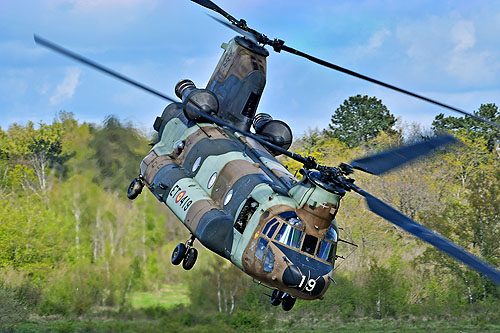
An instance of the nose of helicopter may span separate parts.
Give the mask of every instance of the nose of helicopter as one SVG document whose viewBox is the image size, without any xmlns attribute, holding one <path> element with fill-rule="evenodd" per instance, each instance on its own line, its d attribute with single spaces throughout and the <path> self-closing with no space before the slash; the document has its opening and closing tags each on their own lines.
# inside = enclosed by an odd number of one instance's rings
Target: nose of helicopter
<svg viewBox="0 0 500 333">
<path fill-rule="evenodd" d="M 290 288 L 297 290 L 306 298 L 310 299 L 320 297 L 326 290 L 329 284 L 328 277 L 334 267 L 297 251 L 295 251 L 277 242 L 273 242 L 276 246 L 284 255 L 283 260 L 287 267 L 284 270 L 281 277 L 283 284 Z"/>
<path fill-rule="evenodd" d="M 296 265 L 291 265 L 286 268 L 283 274 L 282 278 L 283 282 L 286 286 L 291 287 L 299 286 L 301 282 L 302 278 L 302 274 L 299 269 Z"/>
<path fill-rule="evenodd" d="M 315 296 L 320 295 L 325 287 L 326 283 L 325 279 L 320 272 L 313 269 L 309 269 L 303 266 L 301 270 L 297 265 L 289 265 L 285 270 L 282 276 L 282 280 L 285 285 L 294 289 L 296 289 L 308 295 Z"/>
</svg>

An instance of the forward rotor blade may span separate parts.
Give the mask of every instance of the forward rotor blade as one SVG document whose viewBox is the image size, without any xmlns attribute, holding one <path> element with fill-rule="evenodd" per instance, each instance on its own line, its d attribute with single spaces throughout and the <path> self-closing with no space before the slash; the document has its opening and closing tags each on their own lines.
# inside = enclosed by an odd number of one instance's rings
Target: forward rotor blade
<svg viewBox="0 0 500 333">
<path fill-rule="evenodd" d="M 282 50 L 299 56 L 307 59 L 318 64 L 326 67 L 370 82 L 399 92 L 416 98 L 465 115 L 486 123 L 493 125 L 500 128 L 500 124 L 465 111 L 460 109 L 423 96 L 378 80 L 364 75 L 315 57 L 285 45 L 282 45 L 277 51 Z"/>
<path fill-rule="evenodd" d="M 385 219 L 433 246 L 474 269 L 479 273 L 489 278 L 500 286 L 500 272 L 487 263 L 478 258 L 444 237 L 435 233 L 429 229 L 423 226 L 365 191 L 359 188 L 354 188 L 355 191 L 365 197 L 368 206 L 371 211 Z"/>
<path fill-rule="evenodd" d="M 69 50 L 62 47 L 39 36 L 34 33 L 34 39 L 36 43 L 75 60 L 116 78 L 155 95 L 162 98 L 172 102 L 177 102 L 179 101 L 166 95 L 156 90 L 127 77 L 117 72 L 103 66 L 91 60 Z"/>
<path fill-rule="evenodd" d="M 437 148 L 445 145 L 457 142 L 455 138 L 449 135 L 445 135 L 411 145 L 401 147 L 374 155 L 352 161 L 350 164 L 353 168 L 375 175 L 380 175 L 391 170 L 403 165 L 431 152 Z"/>
</svg>

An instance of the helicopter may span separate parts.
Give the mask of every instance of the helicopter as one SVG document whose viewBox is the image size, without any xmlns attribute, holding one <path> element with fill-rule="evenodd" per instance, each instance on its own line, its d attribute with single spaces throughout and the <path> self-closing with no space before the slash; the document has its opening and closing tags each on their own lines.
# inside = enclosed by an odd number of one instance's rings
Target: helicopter
<svg viewBox="0 0 500 333">
<path fill-rule="evenodd" d="M 339 237 L 339 226 L 336 217 L 342 198 L 349 192 L 355 192 L 365 198 L 368 208 L 376 214 L 469 266 L 500 285 L 500 272 L 475 256 L 403 214 L 357 186 L 351 176 L 355 170 L 381 175 L 456 141 L 452 136 L 444 135 L 335 166 L 320 165 L 312 156 L 302 156 L 289 151 L 293 138 L 291 129 L 284 121 L 273 119 L 270 114 L 256 112 L 266 83 L 266 59 L 270 53 L 264 46 L 270 46 L 274 51 L 291 53 L 321 65 L 500 127 L 498 124 L 473 114 L 355 72 L 292 48 L 279 39 L 272 39 L 248 26 L 244 19 L 238 20 L 209 0 L 191 0 L 223 16 L 228 22 L 212 17 L 216 21 L 237 32 L 237 36 L 222 45 L 223 53 L 206 87 L 198 88 L 191 80 L 183 79 L 174 88 L 178 100 L 36 35 L 35 42 L 170 102 L 152 125 L 159 137 L 139 166 L 140 173 L 131 183 L 127 192 L 128 198 L 134 200 L 146 186 L 153 195 L 173 212 L 192 234 L 188 240 L 177 245 L 172 253 L 171 262 L 189 271 L 195 265 L 199 251 L 193 246 L 196 240 L 209 250 L 228 260 L 252 278 L 273 289 L 270 299 L 271 304 L 289 312 L 298 298 L 308 300 L 321 299 L 334 280 L 333 271 L 337 258 L 337 246 L 339 242 L 351 243 Z M 298 179 L 276 159 L 280 154 L 302 163 L 302 180 Z"/>
</svg>

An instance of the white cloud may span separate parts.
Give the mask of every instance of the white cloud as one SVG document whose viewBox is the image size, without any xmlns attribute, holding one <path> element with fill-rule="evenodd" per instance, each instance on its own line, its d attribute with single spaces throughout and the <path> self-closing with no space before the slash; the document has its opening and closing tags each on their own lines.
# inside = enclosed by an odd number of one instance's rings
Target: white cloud
<svg viewBox="0 0 500 333">
<path fill-rule="evenodd" d="M 47 53 L 47 50 L 36 46 L 30 41 L 30 45 L 25 41 L 22 42 L 17 40 L 1 41 L 0 44 L 0 53 L 4 56 L 11 57 L 11 59 L 22 60 L 26 60 L 37 59 L 43 54 Z"/>
<path fill-rule="evenodd" d="M 372 34 L 368 40 L 367 44 L 356 47 L 354 51 L 354 55 L 359 58 L 366 56 L 378 50 L 391 35 L 391 33 L 388 29 L 384 28 L 377 31 Z"/>
<path fill-rule="evenodd" d="M 98 10 L 113 8 L 126 8 L 149 7 L 153 6 L 157 2 L 154 0 L 90 0 L 73 0 L 72 2 L 74 6 L 73 10 L 77 12 L 92 12 Z"/>
<path fill-rule="evenodd" d="M 452 41 L 455 43 L 455 51 L 460 51 L 469 49 L 474 46 L 476 41 L 475 36 L 475 30 L 474 23 L 470 21 L 459 21 L 452 27 L 451 32 Z"/>
<path fill-rule="evenodd" d="M 386 38 L 390 36 L 391 34 L 389 30 L 384 28 L 384 29 L 377 31 L 371 36 L 368 44 L 366 47 L 367 50 L 373 50 L 377 49 L 382 46 L 382 45 Z"/>
<path fill-rule="evenodd" d="M 459 52 L 451 54 L 446 69 L 447 73 L 463 82 L 467 82 L 477 84 L 492 82 L 497 79 L 500 69 L 500 65 L 497 61 L 497 56 L 487 51 L 483 51 L 481 52 Z"/>
<path fill-rule="evenodd" d="M 65 100 L 72 98 L 73 95 L 79 82 L 79 77 L 82 71 L 77 67 L 70 67 L 66 69 L 66 74 L 63 80 L 56 88 L 54 94 L 50 98 L 50 104 L 54 105 L 58 104 Z"/>
<path fill-rule="evenodd" d="M 400 25 L 397 30 L 397 38 L 406 50 L 409 66 L 407 67 L 415 78 L 433 78 L 432 84 L 468 87 L 485 87 L 497 84 L 500 73 L 499 49 L 484 32 L 493 28 L 488 20 L 491 16 L 479 18 L 475 17 L 471 20 L 459 19 L 453 16 L 431 17 L 424 20 L 414 22 L 410 24 Z"/>
<path fill-rule="evenodd" d="M 42 85 L 37 88 L 37 92 L 38 91 L 40 95 L 44 95 L 48 93 L 50 89 L 50 85 L 48 83 L 44 82 Z"/>
<path fill-rule="evenodd" d="M 99 14 L 102 12 L 122 10 L 131 10 L 143 8 L 152 9 L 157 6 L 157 0 L 46 0 L 49 6 L 58 7 L 67 9 L 74 14 Z"/>
</svg>

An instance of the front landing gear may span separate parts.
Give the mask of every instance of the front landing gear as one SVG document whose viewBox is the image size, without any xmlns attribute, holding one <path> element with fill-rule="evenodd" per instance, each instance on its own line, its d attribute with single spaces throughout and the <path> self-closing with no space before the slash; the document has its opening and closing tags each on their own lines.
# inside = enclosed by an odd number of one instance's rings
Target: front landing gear
<svg viewBox="0 0 500 333">
<path fill-rule="evenodd" d="M 273 289 L 273 291 L 270 298 L 271 305 L 276 306 L 280 305 L 281 304 L 284 293 L 281 291 L 277 289 Z"/>
<path fill-rule="evenodd" d="M 142 176 L 138 176 L 140 177 L 134 179 L 129 186 L 127 192 L 127 197 L 131 200 L 133 200 L 141 193 L 144 186 L 144 183 L 142 179 Z"/>
<path fill-rule="evenodd" d="M 186 270 L 190 270 L 194 265 L 197 259 L 198 252 L 193 246 L 192 248 L 195 238 L 196 237 L 192 236 L 185 244 L 179 243 L 174 250 L 172 254 L 171 261 L 173 265 L 179 265 L 182 261 L 182 267 Z"/>
<path fill-rule="evenodd" d="M 296 301 L 296 298 L 290 295 L 286 294 L 283 296 L 282 305 L 282 309 L 285 311 L 290 311 L 293 307 Z"/>
<path fill-rule="evenodd" d="M 270 300 L 270 301 L 273 306 L 277 306 L 281 304 L 283 310 L 286 311 L 290 311 L 293 307 L 295 303 L 296 299 L 296 298 L 292 296 L 277 289 L 274 289 L 271 295 Z"/>
</svg>

